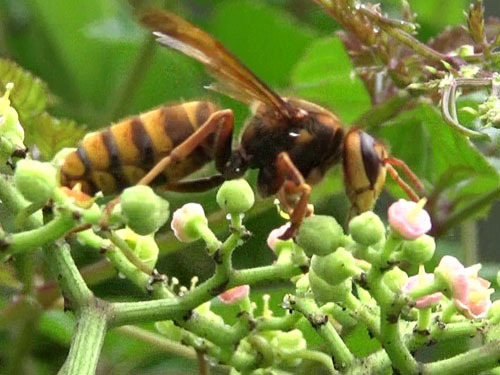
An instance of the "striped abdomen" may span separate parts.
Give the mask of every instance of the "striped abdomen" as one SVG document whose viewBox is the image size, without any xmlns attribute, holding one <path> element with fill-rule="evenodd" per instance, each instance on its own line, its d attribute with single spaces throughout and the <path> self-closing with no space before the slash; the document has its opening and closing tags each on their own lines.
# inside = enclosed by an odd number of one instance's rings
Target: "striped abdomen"
<svg viewBox="0 0 500 375">
<path fill-rule="evenodd" d="M 100 190 L 105 194 L 117 192 L 136 183 L 162 158 L 166 156 L 203 124 L 217 108 L 213 103 L 204 102 L 190 102 L 177 105 L 160 107 L 135 117 L 128 118 L 103 131 L 91 135 L 84 139 L 78 149 L 67 156 L 61 169 L 61 185 L 72 187 L 80 183 L 83 191 L 91 195 Z M 154 182 L 156 184 L 172 182 L 179 180 L 200 168 L 213 158 L 213 147 L 210 142 L 214 137 L 209 137 L 206 142 L 193 151 L 187 158 L 167 168 Z"/>
</svg>

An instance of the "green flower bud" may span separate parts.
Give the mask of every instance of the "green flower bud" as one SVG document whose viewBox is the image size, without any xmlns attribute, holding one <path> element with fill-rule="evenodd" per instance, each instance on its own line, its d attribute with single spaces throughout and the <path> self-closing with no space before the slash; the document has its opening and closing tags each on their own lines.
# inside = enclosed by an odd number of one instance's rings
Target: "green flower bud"
<svg viewBox="0 0 500 375">
<path fill-rule="evenodd" d="M 324 304 L 330 302 L 335 302 L 340 303 L 344 302 L 346 298 L 352 291 L 352 283 L 351 279 L 347 279 L 344 281 L 335 285 L 330 284 L 317 275 L 313 269 L 311 268 L 309 272 L 309 280 L 311 288 L 316 300 L 321 304 Z"/>
<path fill-rule="evenodd" d="M 436 246 L 434 238 L 428 235 L 423 235 L 414 240 L 403 241 L 402 246 L 401 252 L 402 258 L 412 264 L 420 264 L 424 263 L 428 261 L 433 257 Z"/>
<path fill-rule="evenodd" d="M 323 256 L 331 253 L 343 244 L 344 236 L 342 228 L 333 217 L 318 215 L 308 217 L 304 220 L 301 226 L 296 240 L 299 245 L 309 257 L 316 255 Z"/>
<path fill-rule="evenodd" d="M 457 53 L 459 56 L 464 58 L 470 56 L 474 55 L 474 46 L 472 45 L 463 45 L 459 47 Z"/>
<path fill-rule="evenodd" d="M 296 289 L 298 294 L 305 294 L 308 290 L 310 286 L 309 279 L 310 278 L 306 275 L 302 275 L 296 282 Z"/>
<path fill-rule="evenodd" d="M 396 293 L 400 293 L 403 287 L 408 281 L 408 275 L 398 267 L 394 267 L 393 269 L 385 273 L 383 277 L 383 281 L 392 292 Z"/>
<path fill-rule="evenodd" d="M 224 321 L 222 317 L 215 313 L 211 311 L 211 303 L 212 302 L 208 301 L 195 308 L 194 310 L 196 313 L 217 324 L 224 324 Z"/>
<path fill-rule="evenodd" d="M 158 259 L 159 249 L 152 235 L 142 236 L 129 229 L 121 229 L 116 231 L 117 235 L 124 239 L 128 245 L 137 257 L 145 264 L 154 269 L 157 259 Z"/>
<path fill-rule="evenodd" d="M 498 324 L 500 321 L 500 300 L 497 300 L 493 302 L 488 311 L 487 315 L 488 319 L 490 319 L 492 324 Z"/>
<path fill-rule="evenodd" d="M 0 136 L 5 138 L 9 140 L 14 147 L 20 147 L 24 148 L 23 142 L 24 140 L 24 130 L 19 122 L 19 117 L 17 112 L 14 108 L 10 106 L 10 101 L 9 99 L 10 93 L 14 86 L 13 83 L 8 83 L 6 86 L 6 90 L 4 94 L 0 99 Z"/>
<path fill-rule="evenodd" d="M 288 332 L 278 331 L 277 333 L 270 343 L 277 360 L 285 366 L 294 367 L 298 366 L 302 361 L 301 359 L 296 357 L 297 353 L 306 349 L 307 347 L 307 343 L 303 336 L 302 331 L 295 329 Z"/>
<path fill-rule="evenodd" d="M 225 181 L 218 190 L 216 198 L 218 205 L 228 213 L 235 215 L 246 212 L 253 206 L 255 199 L 253 191 L 247 181 L 243 179 L 238 179 L 234 180 Z"/>
<path fill-rule="evenodd" d="M 164 320 L 166 321 L 159 321 L 155 323 L 155 327 L 158 332 L 167 338 L 171 340 L 179 342 L 182 341 L 182 335 L 181 328 L 175 325 L 173 321 L 169 320 Z"/>
<path fill-rule="evenodd" d="M 20 160 L 17 164 L 14 179 L 15 185 L 25 198 L 30 202 L 43 204 L 51 198 L 58 185 L 56 177 L 56 169 L 50 164 L 32 160 Z"/>
<path fill-rule="evenodd" d="M 382 241 L 385 237 L 385 226 L 379 217 L 371 211 L 367 211 L 353 218 L 349 224 L 349 231 L 353 239 L 358 243 L 365 246 L 372 246 Z"/>
<path fill-rule="evenodd" d="M 318 276 L 331 285 L 335 285 L 345 280 L 354 275 L 359 273 L 359 269 L 356 265 L 355 259 L 351 253 L 343 248 L 338 248 L 335 252 L 325 256 L 320 256 L 314 255 L 311 260 L 311 267 Z"/>
<path fill-rule="evenodd" d="M 121 196 L 121 211 L 126 223 L 132 230 L 141 235 L 145 235 L 156 232 L 168 220 L 169 214 L 169 203 L 155 194 L 149 186 L 141 185 L 137 185 L 124 190 Z"/>
</svg>

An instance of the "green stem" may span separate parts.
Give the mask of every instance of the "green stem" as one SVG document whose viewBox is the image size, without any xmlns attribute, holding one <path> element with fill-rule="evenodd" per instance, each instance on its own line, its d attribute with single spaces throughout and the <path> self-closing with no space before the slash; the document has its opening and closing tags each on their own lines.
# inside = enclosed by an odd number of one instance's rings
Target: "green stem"
<svg viewBox="0 0 500 375">
<path fill-rule="evenodd" d="M 408 47 L 420 55 L 430 60 L 438 62 L 442 61 L 446 61 L 455 67 L 462 65 L 464 63 L 461 59 L 444 54 L 441 53 L 421 42 L 411 35 L 399 28 L 394 26 L 391 21 L 369 7 L 363 4 L 358 4 L 357 10 L 364 15 L 369 18 L 372 22 L 378 26 L 390 36 Z"/>
<path fill-rule="evenodd" d="M 403 341 L 401 333 L 400 313 L 403 306 L 402 302 L 397 300 L 397 296 L 386 287 L 383 281 L 383 273 L 378 270 L 373 266 L 367 276 L 368 283 L 373 296 L 380 307 L 380 328 L 382 345 L 390 359 L 393 367 L 397 369 L 402 373 L 409 375 L 418 373 L 418 363 L 413 357 Z"/>
<path fill-rule="evenodd" d="M 221 243 L 210 228 L 206 225 L 205 224 L 201 224 L 196 227 L 200 236 L 206 244 L 207 246 L 208 253 L 211 257 L 221 246 Z"/>
<path fill-rule="evenodd" d="M 354 361 L 354 357 L 339 335 L 328 321 L 327 316 L 321 311 L 313 300 L 309 298 L 300 298 L 289 296 L 290 300 L 290 306 L 304 315 L 308 320 L 317 332 L 325 341 L 330 353 L 334 358 L 337 368 L 341 369 L 345 369 L 350 367 Z"/>
<path fill-rule="evenodd" d="M 392 229 L 388 235 L 380 256 L 380 264 L 379 266 L 384 268 L 387 267 L 387 263 L 391 256 L 391 254 L 395 252 L 402 243 L 403 239 L 396 233 Z"/>
<path fill-rule="evenodd" d="M 356 366 L 353 366 L 345 372 L 345 375 L 363 375 L 367 374 L 372 375 L 385 375 L 394 373 L 394 371 L 391 367 L 391 363 L 390 359 L 387 354 L 384 350 L 380 350 L 366 357 L 362 358 L 357 361 Z"/>
<path fill-rule="evenodd" d="M 317 351 L 309 350 L 304 350 L 293 354 L 294 358 L 295 357 L 304 359 L 318 362 L 322 364 L 328 371 L 332 375 L 339 373 L 335 369 L 333 365 L 332 359 L 325 353 Z"/>
<path fill-rule="evenodd" d="M 471 219 L 466 221 L 461 224 L 461 241 L 463 249 L 464 255 L 464 264 L 470 265 L 478 263 L 478 231 L 477 222 Z"/>
<path fill-rule="evenodd" d="M 279 280 L 289 280 L 291 277 L 302 274 L 304 271 L 300 265 L 292 264 L 280 264 L 265 266 L 242 270 L 234 271 L 228 285 L 228 288 L 246 284 L 253 285 L 265 282 L 273 282 Z"/>
<path fill-rule="evenodd" d="M 197 361 L 198 365 L 198 375 L 210 375 L 210 371 L 208 365 L 204 352 L 199 350 L 196 350 Z"/>
<path fill-rule="evenodd" d="M 81 310 L 79 315 L 68 356 L 64 365 L 58 374 L 71 375 L 94 375 L 96 370 L 97 364 L 104 339 L 106 331 L 106 315 L 98 305 L 93 306 L 88 306 Z"/>
<path fill-rule="evenodd" d="M 93 298 L 93 294 L 87 286 L 73 260 L 71 256 L 69 245 L 62 243 L 51 246 L 47 246 L 44 250 L 46 256 L 49 260 L 58 281 L 58 282 L 62 289 L 65 297 L 69 299 L 76 309 L 77 308 L 85 305 Z"/>
<path fill-rule="evenodd" d="M 430 326 L 431 320 L 431 309 L 429 306 L 428 308 L 424 308 L 419 310 L 417 329 L 420 332 L 424 332 L 428 330 Z"/>
<path fill-rule="evenodd" d="M 64 237 L 75 225 L 76 221 L 71 213 L 61 212 L 58 216 L 44 226 L 27 231 L 13 234 L 6 238 L 7 246 L 1 253 L 3 259 L 22 252 L 33 251 L 39 247 Z"/>
<path fill-rule="evenodd" d="M 446 285 L 444 285 L 437 280 L 434 281 L 434 282 L 420 286 L 418 285 L 413 289 L 407 293 L 408 296 L 414 300 L 416 300 L 422 297 L 433 294 L 442 290 L 446 288 Z"/>
<path fill-rule="evenodd" d="M 7 179 L 0 174 L 0 201 L 14 214 L 18 214 L 22 210 L 29 204 Z M 24 224 L 25 229 L 31 229 L 39 227 L 42 223 L 40 219 L 33 216 L 29 216 Z"/>
<path fill-rule="evenodd" d="M 302 318 L 302 314 L 295 311 L 294 310 L 291 314 L 289 313 L 281 317 L 270 317 L 272 318 L 261 317 L 257 318 L 257 330 L 259 331 L 274 330 L 278 330 L 287 331 L 293 328 L 300 318 Z"/>
<path fill-rule="evenodd" d="M 117 251 L 121 251 L 125 256 L 128 260 L 131 263 L 139 270 L 146 274 L 150 275 L 153 273 L 153 269 L 136 256 L 134 252 L 130 248 L 125 240 L 119 236 L 113 231 L 106 233 L 104 233 L 104 237 L 110 240 L 115 246 Z"/>
<path fill-rule="evenodd" d="M 452 301 L 450 301 L 445 307 L 442 312 L 441 319 L 442 322 L 445 323 L 449 323 L 457 311 L 457 309 L 454 302 Z"/>
<path fill-rule="evenodd" d="M 425 375 L 466 375 L 477 374 L 481 372 L 498 366 L 498 362 L 500 359 L 500 342 L 496 340 L 477 348 L 451 358 L 426 364 L 422 366 L 420 374 Z"/>
<path fill-rule="evenodd" d="M 351 294 L 349 294 L 345 301 L 347 307 L 350 311 L 351 316 L 357 320 L 363 322 L 367 328 L 375 337 L 380 338 L 380 326 L 379 313 L 375 312 L 373 307 L 367 305 L 360 302 L 356 297 Z"/>
<path fill-rule="evenodd" d="M 110 323 L 114 326 L 144 322 L 173 319 L 178 318 L 190 310 L 209 300 L 226 289 L 245 284 L 254 285 L 266 281 L 286 280 L 295 275 L 302 273 L 299 266 L 293 265 L 285 265 L 260 267 L 255 269 L 236 271 L 230 272 L 231 268 L 226 266 L 219 267 L 214 276 L 186 294 L 183 297 L 151 301 L 118 303 L 113 303 L 113 317 Z"/>
<path fill-rule="evenodd" d="M 476 335 L 481 327 L 482 323 L 480 322 L 475 323 L 475 322 L 466 321 L 464 322 L 452 323 L 444 324 L 440 322 L 433 323 L 430 329 L 430 333 L 428 336 L 416 335 L 411 334 L 408 337 L 407 345 L 410 350 L 414 350 L 427 344 L 432 341 L 442 341 L 451 340 L 463 337 L 470 337 Z"/>
<path fill-rule="evenodd" d="M 82 243 L 90 246 L 103 252 L 109 261 L 115 266 L 118 271 L 140 288 L 145 291 L 150 280 L 150 276 L 139 269 L 133 264 L 129 260 L 120 249 L 108 241 L 95 234 L 90 230 L 77 233 L 78 240 Z"/>
<path fill-rule="evenodd" d="M 419 367 L 417 362 L 413 357 L 403 341 L 400 332 L 399 319 L 394 322 L 390 321 L 390 318 L 382 308 L 381 317 L 381 324 L 382 344 L 390 359 L 394 368 L 396 368 L 403 374 L 418 374 Z"/>
<path fill-rule="evenodd" d="M 194 349 L 187 347 L 177 342 L 145 329 L 133 326 L 123 326 L 115 329 L 119 332 L 139 340 L 146 344 L 157 348 L 167 353 L 178 356 L 190 359 L 196 359 L 196 354 Z"/>
<path fill-rule="evenodd" d="M 217 345 L 220 346 L 234 345 L 250 332 L 251 328 L 249 324 L 239 321 L 232 326 L 224 324 L 220 324 L 194 312 L 186 319 L 180 319 L 179 322 L 182 327 L 196 334 L 197 335 L 205 338 Z"/>
</svg>

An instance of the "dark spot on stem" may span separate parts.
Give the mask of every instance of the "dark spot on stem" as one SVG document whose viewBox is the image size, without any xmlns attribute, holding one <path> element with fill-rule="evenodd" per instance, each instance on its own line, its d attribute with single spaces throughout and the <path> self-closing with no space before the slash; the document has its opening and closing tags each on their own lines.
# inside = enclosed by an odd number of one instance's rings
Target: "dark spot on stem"
<svg viewBox="0 0 500 375">
<path fill-rule="evenodd" d="M 221 265 L 223 261 L 222 256 L 220 249 L 217 249 L 214 254 L 213 257 L 214 260 L 216 264 Z"/>
<path fill-rule="evenodd" d="M 193 311 L 191 310 L 190 310 L 185 314 L 183 315 L 182 319 L 185 321 L 187 321 L 191 319 L 193 315 Z"/>
<path fill-rule="evenodd" d="M 218 296 L 220 294 L 225 291 L 226 287 L 229 282 L 229 279 L 227 279 L 223 281 L 223 282 L 209 290 L 210 295 L 214 296 Z"/>
<path fill-rule="evenodd" d="M 5 239 L 0 239 L 0 251 L 4 251 L 7 250 L 7 249 L 10 245 L 9 241 Z"/>
<path fill-rule="evenodd" d="M 390 314 L 388 315 L 387 316 L 387 321 L 392 324 L 396 324 L 398 322 L 399 316 L 400 315 L 394 314 Z"/>
<path fill-rule="evenodd" d="M 319 329 L 320 327 L 328 323 L 328 316 L 323 314 L 311 314 L 307 316 L 307 318 L 315 330 Z"/>
<path fill-rule="evenodd" d="M 308 272 L 309 272 L 309 266 L 307 265 L 302 265 L 299 267 L 302 273 L 305 274 Z"/>
</svg>

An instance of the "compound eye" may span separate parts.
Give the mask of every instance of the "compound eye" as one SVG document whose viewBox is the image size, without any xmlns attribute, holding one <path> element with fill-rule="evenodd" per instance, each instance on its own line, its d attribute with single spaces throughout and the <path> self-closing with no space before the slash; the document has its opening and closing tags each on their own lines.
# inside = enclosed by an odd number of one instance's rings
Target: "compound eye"
<svg viewBox="0 0 500 375">
<path fill-rule="evenodd" d="M 380 173 L 380 169 L 382 164 L 381 155 L 378 153 L 382 151 L 377 149 L 377 144 L 374 138 L 368 134 L 360 131 L 359 133 L 360 146 L 361 154 L 366 175 L 370 183 L 370 186 L 373 187 L 376 183 Z"/>
</svg>

